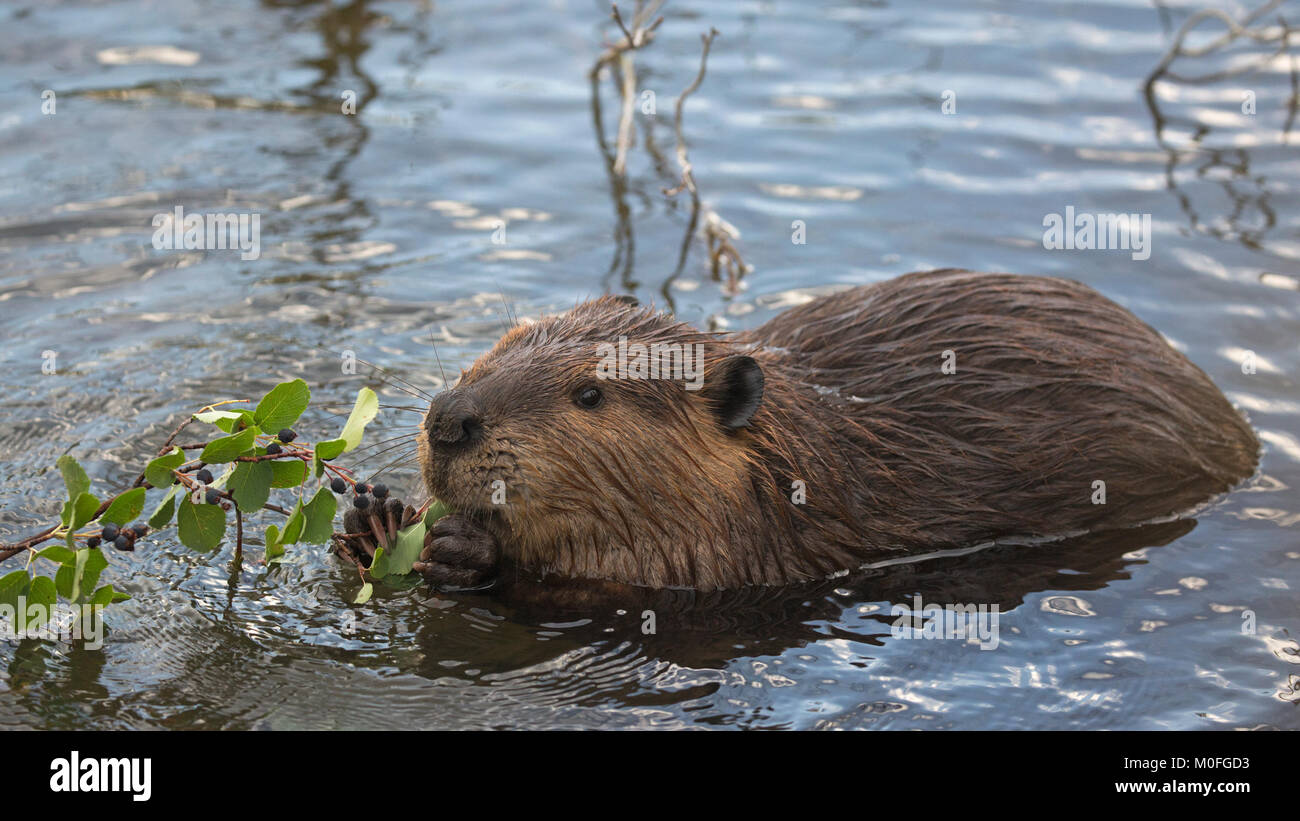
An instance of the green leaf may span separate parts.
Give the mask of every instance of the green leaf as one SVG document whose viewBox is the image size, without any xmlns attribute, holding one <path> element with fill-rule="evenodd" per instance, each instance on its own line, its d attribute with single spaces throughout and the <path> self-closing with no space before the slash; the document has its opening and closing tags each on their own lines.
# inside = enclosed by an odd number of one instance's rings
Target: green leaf
<svg viewBox="0 0 1300 821">
<path fill-rule="evenodd" d="M 225 512 L 218 505 L 195 505 L 186 496 L 180 503 L 177 515 L 179 538 L 184 545 L 200 552 L 208 552 L 217 546 L 225 535 L 226 519 Z"/>
<path fill-rule="evenodd" d="M 65 561 L 57 570 L 54 580 L 57 593 L 71 602 L 77 602 L 84 590 L 92 589 L 103 569 L 107 567 L 107 561 L 99 549 L 83 548 L 76 551 L 71 561 Z"/>
<path fill-rule="evenodd" d="M 106 585 L 94 591 L 89 600 L 88 604 L 95 605 L 106 606 L 112 603 L 130 600 L 131 597 L 125 593 L 117 591 L 110 585 Z"/>
<path fill-rule="evenodd" d="M 354 599 L 354 604 L 361 605 L 369 601 L 373 593 L 373 584 L 366 581 Z"/>
<path fill-rule="evenodd" d="M 145 478 L 153 486 L 159 488 L 167 488 L 176 481 L 172 471 L 182 465 L 185 461 L 184 452 L 179 448 L 174 447 L 172 451 L 149 462 L 145 469 Z"/>
<path fill-rule="evenodd" d="M 283 544 L 296 544 L 300 540 L 305 523 L 305 519 L 303 511 L 303 503 L 300 497 L 284 527 L 282 538 Z"/>
<path fill-rule="evenodd" d="M 110 585 L 106 585 L 94 591 L 93 595 L 89 599 L 89 604 L 105 606 L 111 603 L 116 603 L 132 599 L 128 594 L 116 590 Z"/>
<path fill-rule="evenodd" d="M 258 404 L 254 414 L 255 424 L 264 430 L 274 433 L 295 423 L 308 406 L 310 398 L 310 391 L 305 381 L 298 379 L 276 385 Z"/>
<path fill-rule="evenodd" d="M 379 579 L 383 578 L 389 574 L 389 561 L 384 547 L 378 547 L 372 560 L 368 571 L 372 578 Z"/>
<path fill-rule="evenodd" d="M 73 567 L 73 585 L 72 592 L 69 592 L 68 597 L 71 602 L 81 598 L 81 584 L 82 578 L 86 573 L 86 562 L 90 560 L 91 548 L 84 547 L 77 552 L 77 563 Z"/>
<path fill-rule="evenodd" d="M 57 570 L 54 579 L 58 595 L 66 599 L 71 600 L 76 577 L 75 558 L 74 563 L 61 565 Z"/>
<path fill-rule="evenodd" d="M 242 410 L 235 413 L 232 418 L 220 419 L 215 422 L 217 428 L 227 433 L 230 433 L 250 427 L 254 426 L 254 417 L 252 412 L 247 410 Z"/>
<path fill-rule="evenodd" d="M 323 461 L 335 458 L 347 450 L 347 441 L 341 438 L 340 439 L 328 440 L 322 442 L 318 442 L 315 447 L 315 454 L 318 459 Z"/>
<path fill-rule="evenodd" d="M 61 564 L 70 564 L 75 563 L 75 551 L 61 545 L 50 545 L 38 552 L 37 557 L 51 560 Z"/>
<path fill-rule="evenodd" d="M 72 522 L 75 510 L 75 502 L 80 496 L 88 491 L 90 486 L 90 481 L 84 470 L 74 458 L 66 454 L 57 460 L 57 466 L 65 482 L 68 492 L 68 501 L 63 505 L 61 513 L 61 521 L 64 526 L 73 527 Z"/>
<path fill-rule="evenodd" d="M 87 554 L 85 559 L 81 566 L 80 576 L 77 581 L 77 588 L 71 598 L 75 603 L 82 595 L 86 595 L 95 588 L 103 571 L 109 565 L 101 549 L 84 548 L 78 551 L 79 557 L 83 553 Z"/>
<path fill-rule="evenodd" d="M 211 464 L 227 463 L 232 461 L 243 454 L 254 446 L 256 435 L 260 432 L 257 427 L 250 427 L 239 433 L 213 440 L 204 447 L 200 457 L 202 461 Z"/>
<path fill-rule="evenodd" d="M 26 594 L 26 599 L 30 614 L 30 608 L 34 605 L 43 605 L 45 609 L 45 618 L 29 618 L 27 623 L 29 629 L 37 628 L 47 620 L 57 600 L 57 596 L 54 582 L 49 577 L 37 576 L 31 580 L 30 586 Z"/>
<path fill-rule="evenodd" d="M 172 486 L 151 515 L 148 521 L 149 526 L 155 530 L 163 528 L 171 521 L 175 507 L 175 497 L 182 488 L 180 484 Z"/>
<path fill-rule="evenodd" d="M 437 521 L 453 512 L 452 508 L 444 502 L 434 498 L 427 509 L 423 520 L 427 527 L 431 528 Z"/>
<path fill-rule="evenodd" d="M 271 488 L 288 488 L 300 486 L 307 478 L 307 465 L 302 459 L 285 459 L 283 460 L 273 460 L 266 463 L 270 465 L 273 473 Z"/>
<path fill-rule="evenodd" d="M 241 511 L 250 512 L 261 509 L 268 501 L 273 477 L 273 471 L 270 462 L 246 462 L 238 464 L 228 483 L 228 487 Z"/>
<path fill-rule="evenodd" d="M 208 485 L 209 488 L 218 489 L 224 489 L 228 481 L 232 476 L 235 469 L 236 465 L 232 464 L 225 468 L 221 474 L 215 477 L 214 481 Z"/>
<path fill-rule="evenodd" d="M 14 571 L 0 578 L 0 606 L 7 605 L 16 609 L 19 597 L 25 595 L 29 588 L 30 576 L 26 569 Z"/>
<path fill-rule="evenodd" d="M 218 424 L 219 421 L 224 420 L 231 421 L 241 419 L 246 411 L 242 412 L 232 411 L 218 411 L 214 410 L 201 413 L 194 414 L 193 418 L 198 421 L 209 424 Z"/>
<path fill-rule="evenodd" d="M 99 522 L 104 523 L 110 522 L 120 525 L 126 525 L 132 522 L 143 510 L 146 492 L 142 486 L 128 491 L 116 497 L 100 517 Z"/>
<path fill-rule="evenodd" d="M 379 410 L 378 396 L 369 387 L 364 387 L 359 390 L 354 407 L 339 437 L 346 442 L 345 451 L 349 451 L 360 445 L 365 426 L 375 418 Z"/>
<path fill-rule="evenodd" d="M 281 539 L 279 528 L 275 525 L 271 525 L 267 527 L 265 534 L 265 542 L 266 550 L 265 557 L 268 561 L 273 560 L 283 555 L 285 551 Z"/>
<path fill-rule="evenodd" d="M 89 493 L 81 493 L 73 504 L 72 515 L 68 525 L 66 541 L 70 549 L 75 546 L 75 531 L 92 520 L 100 505 L 99 501 Z"/>
<path fill-rule="evenodd" d="M 397 591 L 408 590 L 425 587 L 426 582 L 418 573 L 410 573 L 403 576 L 392 575 L 385 577 L 383 582 L 386 588 Z"/>
<path fill-rule="evenodd" d="M 73 457 L 65 454 L 58 459 L 56 464 L 65 482 L 68 492 L 68 500 L 73 500 L 89 490 L 91 483 L 85 471 Z"/>
<path fill-rule="evenodd" d="M 422 520 L 399 532 L 387 564 L 387 574 L 396 575 L 404 575 L 411 572 L 411 566 L 417 560 L 424 547 L 425 535 L 427 531 L 424 521 Z"/>
<path fill-rule="evenodd" d="M 321 544 L 329 541 L 333 533 L 333 522 L 337 507 L 337 501 L 332 491 L 327 488 L 321 488 L 304 508 L 305 518 L 305 525 L 302 533 L 301 540 L 310 544 Z"/>
</svg>

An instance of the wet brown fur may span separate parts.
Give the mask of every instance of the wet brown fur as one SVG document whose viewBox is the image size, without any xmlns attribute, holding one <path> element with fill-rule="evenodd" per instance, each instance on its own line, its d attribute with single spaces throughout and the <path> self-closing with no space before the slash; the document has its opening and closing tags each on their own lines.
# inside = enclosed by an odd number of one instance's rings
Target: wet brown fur
<svg viewBox="0 0 1300 821">
<path fill-rule="evenodd" d="M 1009 537 L 1051 536 L 1126 526 L 1185 511 L 1252 474 L 1259 448 L 1254 433 L 1204 373 L 1133 315 L 1079 282 L 942 269 L 846 290 L 791 309 L 751 332 L 707 334 L 664 315 L 608 297 L 581 304 L 565 314 L 514 328 L 438 401 L 464 403 L 482 419 L 483 439 L 448 453 L 421 437 L 421 462 L 429 491 L 485 524 L 510 562 L 531 571 L 657 587 L 729 588 L 815 579 L 874 560 Z M 679 380 L 596 379 L 597 344 L 616 343 L 621 334 L 633 342 L 704 343 L 704 391 L 687 391 Z M 725 358 L 753 356 L 766 376 L 762 402 L 748 426 L 731 431 L 718 424 L 716 371 Z M 605 402 L 593 411 L 575 405 L 574 394 L 590 384 L 605 392 Z M 490 503 L 495 479 L 505 482 L 506 504 Z M 943 351 L 956 354 L 956 374 L 942 373 Z M 806 486 L 806 504 L 791 503 L 795 479 Z M 1092 503 L 1096 480 L 1106 482 L 1106 505 Z"/>
</svg>

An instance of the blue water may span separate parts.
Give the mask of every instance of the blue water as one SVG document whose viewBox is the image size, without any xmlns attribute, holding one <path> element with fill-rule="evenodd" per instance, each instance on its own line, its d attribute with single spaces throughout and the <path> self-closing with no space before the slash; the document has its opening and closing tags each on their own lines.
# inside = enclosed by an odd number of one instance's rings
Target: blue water
<svg viewBox="0 0 1300 821">
<path fill-rule="evenodd" d="M 57 516 L 62 486 L 53 461 L 72 451 L 101 488 L 126 486 L 182 415 L 215 400 L 256 396 L 278 381 L 301 375 L 325 407 L 302 424 L 330 433 L 369 373 L 341 374 L 338 353 L 348 349 L 431 392 L 452 374 L 494 343 L 510 312 L 532 317 L 607 291 L 634 294 L 709 328 L 750 328 L 814 294 L 937 266 L 1070 276 L 1101 290 L 1160 330 L 1248 413 L 1265 446 L 1259 475 L 1188 522 L 1069 546 L 1008 548 L 879 570 L 828 588 L 752 603 L 701 603 L 643 636 L 636 612 L 557 622 L 486 597 L 381 589 L 367 606 L 350 607 L 358 580 L 322 548 L 297 548 L 280 568 L 232 567 L 233 547 L 196 555 L 162 532 L 133 554 L 113 553 L 105 579 L 135 598 L 108 611 L 109 640 L 101 652 L 37 641 L 0 641 L 0 727 L 291 727 L 1300 728 L 1300 693 L 1300 390 L 1300 136 L 1291 126 L 1296 58 L 1268 43 L 1240 42 L 1170 67 L 1184 76 L 1239 69 L 1221 82 L 1161 81 L 1150 108 L 1142 85 L 1198 2 L 669 2 L 655 43 L 636 57 L 640 90 L 654 92 L 655 115 L 638 115 L 626 186 L 613 185 L 595 135 L 589 69 L 614 31 L 602 2 L 182 2 L 10 3 L 0 8 L 0 329 L 0 542 L 23 537 Z M 701 32 L 718 28 L 704 83 L 686 105 L 685 128 L 702 201 L 740 232 L 735 244 L 753 269 L 736 286 L 712 276 L 699 238 L 676 276 L 691 201 L 661 192 L 677 183 L 672 104 L 698 70 Z M 262 255 L 152 248 L 151 219 L 180 205 L 188 212 L 258 212 Z M 1152 255 L 1044 249 L 1043 217 L 1066 210 L 1152 214 Z M 892 637 L 892 605 L 924 601 L 1000 605 L 998 647 Z M 371 438 L 404 435 L 415 414 L 387 408 Z M 608 77 L 600 84 L 605 137 L 613 140 L 618 106 Z M 386 474 L 403 494 L 418 492 L 408 458 Z M 420 404 L 390 385 L 385 404 Z M 43 374 L 44 351 L 54 351 L 58 374 Z M 55 92 L 56 112 L 42 114 L 43 90 Z M 340 111 L 350 90 L 358 113 Z"/>
</svg>

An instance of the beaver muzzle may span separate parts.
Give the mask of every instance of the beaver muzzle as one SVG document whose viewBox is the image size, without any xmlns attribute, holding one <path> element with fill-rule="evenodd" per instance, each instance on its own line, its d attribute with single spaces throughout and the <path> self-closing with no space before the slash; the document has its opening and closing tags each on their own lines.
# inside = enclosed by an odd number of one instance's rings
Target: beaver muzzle
<svg viewBox="0 0 1300 821">
<path fill-rule="evenodd" d="M 427 429 L 431 442 L 436 446 L 450 448 L 464 445 L 481 438 L 484 432 L 482 418 L 471 395 L 466 390 L 452 389 L 443 392 L 434 399 L 430 407 Z"/>
</svg>

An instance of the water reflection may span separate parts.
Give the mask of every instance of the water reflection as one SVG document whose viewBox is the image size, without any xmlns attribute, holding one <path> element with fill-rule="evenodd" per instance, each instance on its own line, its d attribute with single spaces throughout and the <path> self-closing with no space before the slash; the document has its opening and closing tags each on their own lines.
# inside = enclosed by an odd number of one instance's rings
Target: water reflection
<svg viewBox="0 0 1300 821">
<path fill-rule="evenodd" d="M 517 667 L 537 667 L 584 646 L 615 646 L 624 642 L 658 661 L 691 668 L 723 668 L 736 658 L 778 655 L 836 634 L 879 647 L 889 640 L 893 604 L 912 602 L 914 596 L 936 604 L 997 605 L 1002 615 L 1014 611 L 1032 594 L 1049 590 L 1064 593 L 1098 590 L 1127 575 L 1147 560 L 1135 551 L 1169 543 L 1190 533 L 1197 523 L 1188 519 L 1120 531 L 1092 534 L 1048 544 L 995 546 L 963 555 L 888 566 L 821 583 L 789 588 L 749 588 L 720 592 L 662 591 L 587 582 L 508 583 L 499 596 L 450 596 L 464 608 L 492 615 L 494 629 L 484 632 L 480 624 L 449 611 L 420 625 L 417 638 L 432 660 L 445 658 L 449 648 L 466 647 L 485 641 L 500 648 L 501 671 Z M 531 632 L 553 624 L 566 624 L 543 641 L 518 641 L 517 631 Z M 859 621 L 846 620 L 844 616 L 870 602 L 879 604 Z M 448 674 L 437 660 L 421 670 L 432 677 Z M 644 633 L 647 610 L 654 613 L 655 634 Z M 485 655 L 474 652 L 475 667 L 481 667 Z"/>
<path fill-rule="evenodd" d="M 736 4 L 671 0 L 661 42 L 637 58 L 636 81 L 660 91 L 658 116 L 636 115 L 632 173 L 613 175 L 618 76 L 587 86 L 607 7 L 520 3 L 501 15 L 469 4 L 231 1 L 247 23 L 213 31 L 208 20 L 160 19 L 126 0 L 85 24 L 86 6 L 19 9 L 1 67 L 7 151 L 0 169 L 0 326 L 8 333 L 0 387 L 0 525 L 5 535 L 31 533 L 50 511 L 53 461 L 72 441 L 99 486 L 129 481 L 183 412 L 221 397 L 258 394 L 289 374 L 301 375 L 343 414 L 366 374 L 340 375 L 337 351 L 347 348 L 428 389 L 487 349 L 503 331 L 502 291 L 529 316 L 605 290 L 665 295 L 686 321 L 743 330 L 813 295 L 935 264 L 1061 274 L 1098 286 L 1173 338 L 1252 416 L 1267 444 L 1262 479 L 1189 522 L 1039 547 L 1009 547 L 885 568 L 802 589 L 711 594 L 620 592 L 604 599 L 558 585 L 539 597 L 430 596 L 423 590 L 382 589 L 364 609 L 348 606 L 358 583 L 321 550 L 305 549 L 271 572 L 251 561 L 237 573 L 228 550 L 200 557 L 163 536 L 110 571 L 136 598 L 113 613 L 105 650 L 0 641 L 0 724 L 23 727 L 902 726 L 1116 727 L 1295 724 L 1295 636 L 1296 524 L 1295 280 L 1291 273 L 1248 274 L 1294 256 L 1294 68 L 1277 43 L 1236 42 L 1250 71 L 1218 82 L 1184 82 L 1203 58 L 1180 58 L 1149 90 L 1146 109 L 1134 95 L 1159 57 L 1161 23 L 1172 34 L 1187 12 L 1121 4 L 1027 4 L 1007 12 L 969 4 Z M 761 265 L 738 296 L 711 284 L 687 199 L 661 193 L 678 183 L 671 104 L 697 68 L 700 33 L 713 24 L 724 33 L 686 119 L 704 195 L 745 230 L 743 251 Z M 1101 254 L 1045 254 L 1037 240 L 1042 217 L 1069 197 L 1117 210 L 1150 209 L 1157 224 L 1179 226 L 1140 269 Z M 262 209 L 270 253 L 255 267 L 213 253 L 158 254 L 149 247 L 149 217 L 176 204 Z M 891 605 L 925 602 L 997 604 L 1004 614 L 1001 648 L 893 639 Z M 1237 117 L 1236 82 L 1259 92 L 1258 118 Z M 46 81 L 60 92 L 59 117 L 32 115 Z M 410 414 L 386 407 L 373 442 L 395 435 Z M 32 366 L 53 345 L 67 369 L 48 379 Z M 498 216 L 528 245 L 487 245 Z M 120 62 L 145 44 L 172 47 L 155 62 Z M 937 95 L 952 87 L 963 96 L 959 115 L 943 117 Z M 811 242 L 793 248 L 788 228 L 793 218 L 809 220 Z M 1244 350 L 1257 353 L 1259 374 L 1246 377 L 1237 365 Z M 1240 633 L 1243 611 L 1258 614 L 1261 636 Z M 357 116 L 342 114 L 346 89 L 356 91 Z M 656 612 L 656 633 L 642 633 L 645 610 Z M 1193 285 L 1184 258 L 1204 260 Z M 415 404 L 388 390 L 385 404 Z"/>
<path fill-rule="evenodd" d="M 1206 100 L 1197 90 L 1209 90 L 1231 79 L 1246 91 L 1241 95 L 1219 94 L 1217 99 L 1228 99 L 1241 104 L 1242 116 L 1230 127 L 1251 123 L 1268 102 L 1256 98 L 1259 75 L 1284 60 L 1289 66 L 1291 94 L 1284 104 L 1286 114 L 1277 138 L 1283 146 L 1289 145 L 1300 99 L 1300 63 L 1289 42 L 1298 34 L 1282 17 L 1272 26 L 1264 18 L 1279 7 L 1280 0 L 1270 0 L 1236 22 L 1218 9 L 1200 12 L 1188 19 L 1176 34 L 1168 52 L 1144 83 L 1143 91 L 1157 143 L 1166 154 L 1165 172 L 1166 186 L 1177 199 L 1192 231 L 1207 233 L 1221 240 L 1236 241 L 1254 250 L 1263 250 L 1264 239 L 1278 224 L 1277 214 L 1270 202 L 1269 180 L 1251 169 L 1252 147 L 1236 145 L 1232 133 L 1225 137 L 1230 146 L 1212 146 L 1214 127 L 1194 110 L 1190 115 L 1167 114 L 1162 99 Z M 1187 41 L 1208 19 L 1227 29 L 1220 36 L 1192 48 Z M 1271 47 L 1272 51 L 1239 60 L 1226 53 L 1240 39 Z M 1200 182 L 1217 184 L 1228 203 L 1226 214 L 1204 194 Z M 1226 67 L 1196 74 L 1181 73 L 1185 65 L 1203 66 L 1217 59 Z M 1257 82 L 1247 82 L 1253 74 Z"/>
</svg>

